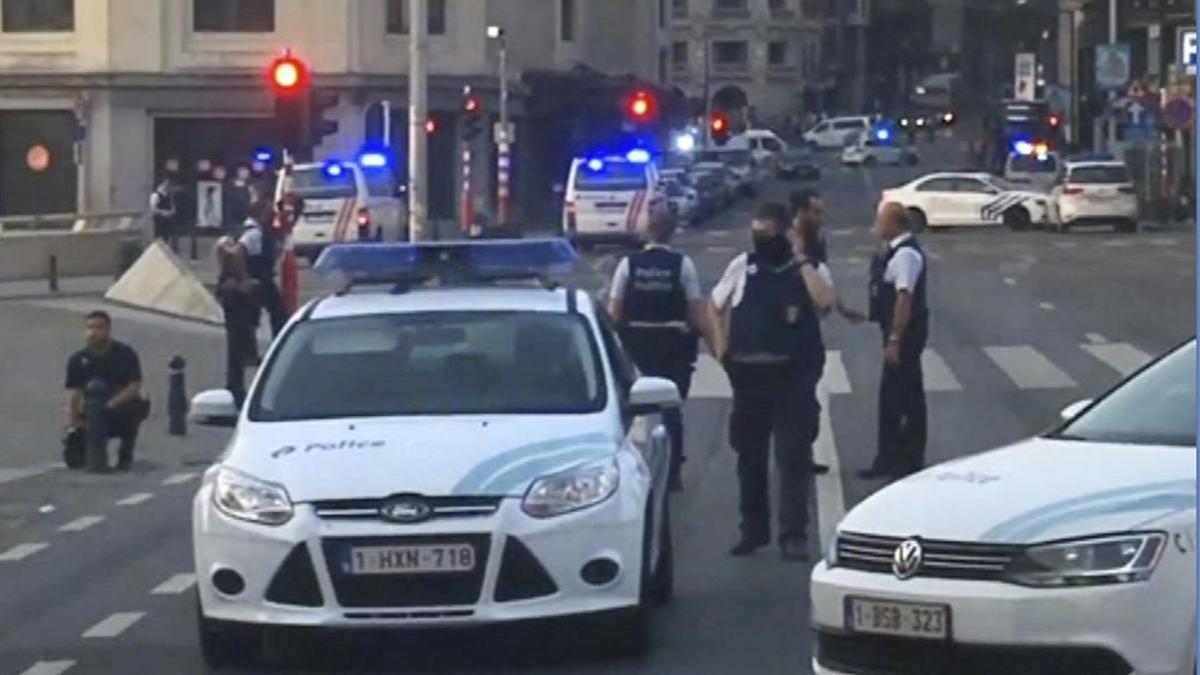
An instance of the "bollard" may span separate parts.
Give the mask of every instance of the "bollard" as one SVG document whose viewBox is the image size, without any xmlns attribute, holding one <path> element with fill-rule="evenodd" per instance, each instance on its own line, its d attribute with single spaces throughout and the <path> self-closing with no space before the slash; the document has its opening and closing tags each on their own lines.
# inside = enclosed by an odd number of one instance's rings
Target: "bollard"
<svg viewBox="0 0 1200 675">
<path fill-rule="evenodd" d="M 48 262 L 48 283 L 50 292 L 58 292 L 59 290 L 58 268 L 57 257 L 54 255 L 50 255 Z"/>
<path fill-rule="evenodd" d="M 106 413 L 108 397 L 108 387 L 101 379 L 93 379 L 86 384 L 84 395 L 86 464 L 89 471 L 103 472 L 108 470 L 107 446 L 108 437 Z"/>
<path fill-rule="evenodd" d="M 195 226 L 192 226 L 190 234 L 190 259 L 194 261 L 198 260 L 198 251 L 197 230 Z"/>
<path fill-rule="evenodd" d="M 169 425 L 168 434 L 174 436 L 185 436 L 187 432 L 187 421 L 188 404 L 186 399 L 185 378 L 186 361 L 181 355 L 176 355 L 169 361 L 168 406 Z"/>
</svg>

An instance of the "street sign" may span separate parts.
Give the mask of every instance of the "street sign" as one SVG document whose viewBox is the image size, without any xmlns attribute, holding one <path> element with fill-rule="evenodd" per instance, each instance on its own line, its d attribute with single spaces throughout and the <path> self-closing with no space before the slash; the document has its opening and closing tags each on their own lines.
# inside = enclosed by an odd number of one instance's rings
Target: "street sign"
<svg viewBox="0 0 1200 675">
<path fill-rule="evenodd" d="M 1191 100 L 1184 98 L 1173 98 L 1166 103 L 1162 110 L 1161 114 L 1163 122 L 1167 127 L 1177 130 L 1188 128 L 1193 125 L 1195 114 L 1194 106 Z"/>
<path fill-rule="evenodd" d="M 1177 31 L 1178 59 L 1178 64 L 1184 66 L 1189 74 L 1196 74 L 1197 52 L 1197 37 L 1196 28 L 1192 27 L 1179 27 Z"/>
<path fill-rule="evenodd" d="M 51 160 L 51 155 L 48 149 L 43 145 L 39 143 L 32 146 L 28 149 L 26 156 L 26 163 L 28 168 L 35 173 L 39 173 L 45 170 L 49 167 Z"/>
<path fill-rule="evenodd" d="M 1014 96 L 1015 100 L 1032 101 L 1036 99 L 1036 59 L 1034 53 L 1017 53 L 1015 57 L 1014 71 L 1015 75 L 1014 88 Z"/>
<path fill-rule="evenodd" d="M 1095 45 L 1095 63 L 1096 69 L 1095 78 L 1097 86 L 1102 89 L 1123 89 L 1129 82 L 1131 75 L 1130 45 L 1123 43 Z"/>
</svg>

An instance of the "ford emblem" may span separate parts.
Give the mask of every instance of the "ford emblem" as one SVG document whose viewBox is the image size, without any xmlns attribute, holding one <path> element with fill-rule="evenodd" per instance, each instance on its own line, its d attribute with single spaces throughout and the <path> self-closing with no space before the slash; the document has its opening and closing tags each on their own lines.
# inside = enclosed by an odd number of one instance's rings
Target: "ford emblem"
<svg viewBox="0 0 1200 675">
<path fill-rule="evenodd" d="M 433 515 L 433 508 L 422 498 L 418 496 L 402 496 L 387 500 L 379 509 L 380 517 L 387 521 L 401 523 L 416 523 L 425 521 Z"/>
</svg>

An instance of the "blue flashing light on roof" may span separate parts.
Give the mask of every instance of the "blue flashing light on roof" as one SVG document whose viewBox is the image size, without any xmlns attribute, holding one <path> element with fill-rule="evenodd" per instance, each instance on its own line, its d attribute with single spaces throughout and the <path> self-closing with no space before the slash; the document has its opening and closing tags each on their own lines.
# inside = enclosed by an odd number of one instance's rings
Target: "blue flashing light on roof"
<svg viewBox="0 0 1200 675">
<path fill-rule="evenodd" d="M 629 162 L 643 164 L 650 161 L 650 154 L 646 149 L 636 148 L 627 152 L 625 156 Z"/>
<path fill-rule="evenodd" d="M 601 171 L 604 167 L 604 161 L 598 158 L 592 158 L 586 162 L 586 167 L 590 170 L 594 172 Z"/>
<path fill-rule="evenodd" d="M 420 243 L 364 243 L 335 245 L 325 248 L 313 268 L 323 276 L 351 285 L 355 283 L 413 283 L 433 279 L 480 281 L 495 279 L 528 279 L 571 273 L 579 260 L 575 250 L 566 239 L 536 239 L 532 240 L 508 240 Z"/>
<path fill-rule="evenodd" d="M 340 177 L 344 173 L 344 168 L 340 162 L 336 161 L 330 161 L 325 163 L 323 170 L 324 174 L 329 177 L 334 178 Z"/>
<path fill-rule="evenodd" d="M 264 147 L 259 147 L 254 150 L 253 157 L 256 161 L 267 163 L 271 162 L 273 158 L 273 152 L 270 148 Z"/>
<path fill-rule="evenodd" d="M 359 164 L 365 168 L 381 168 L 388 166 L 388 160 L 387 155 L 381 152 L 369 151 L 359 155 Z"/>
<path fill-rule="evenodd" d="M 1032 154 L 1034 150 L 1034 146 L 1030 141 L 1024 140 L 1018 140 L 1014 142 L 1013 147 L 1016 153 L 1024 156 Z"/>
<path fill-rule="evenodd" d="M 879 128 L 875 130 L 875 136 L 878 140 L 885 141 L 889 140 L 891 135 L 889 130 L 885 128 Z"/>
</svg>

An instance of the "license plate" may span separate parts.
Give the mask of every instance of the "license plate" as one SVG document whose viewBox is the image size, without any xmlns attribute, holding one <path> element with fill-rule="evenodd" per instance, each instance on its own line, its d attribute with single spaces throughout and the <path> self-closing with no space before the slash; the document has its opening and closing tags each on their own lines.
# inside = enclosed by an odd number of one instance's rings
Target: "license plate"
<svg viewBox="0 0 1200 675">
<path fill-rule="evenodd" d="M 950 635 L 950 608 L 944 605 L 913 603 L 850 597 L 845 600 L 845 624 L 847 631 L 929 639 L 948 639 Z"/>
<path fill-rule="evenodd" d="M 447 544 L 442 545 L 380 546 L 351 548 L 347 569 L 348 573 L 354 575 L 437 573 L 460 573 L 474 571 L 476 563 L 475 549 L 469 544 Z"/>
</svg>

